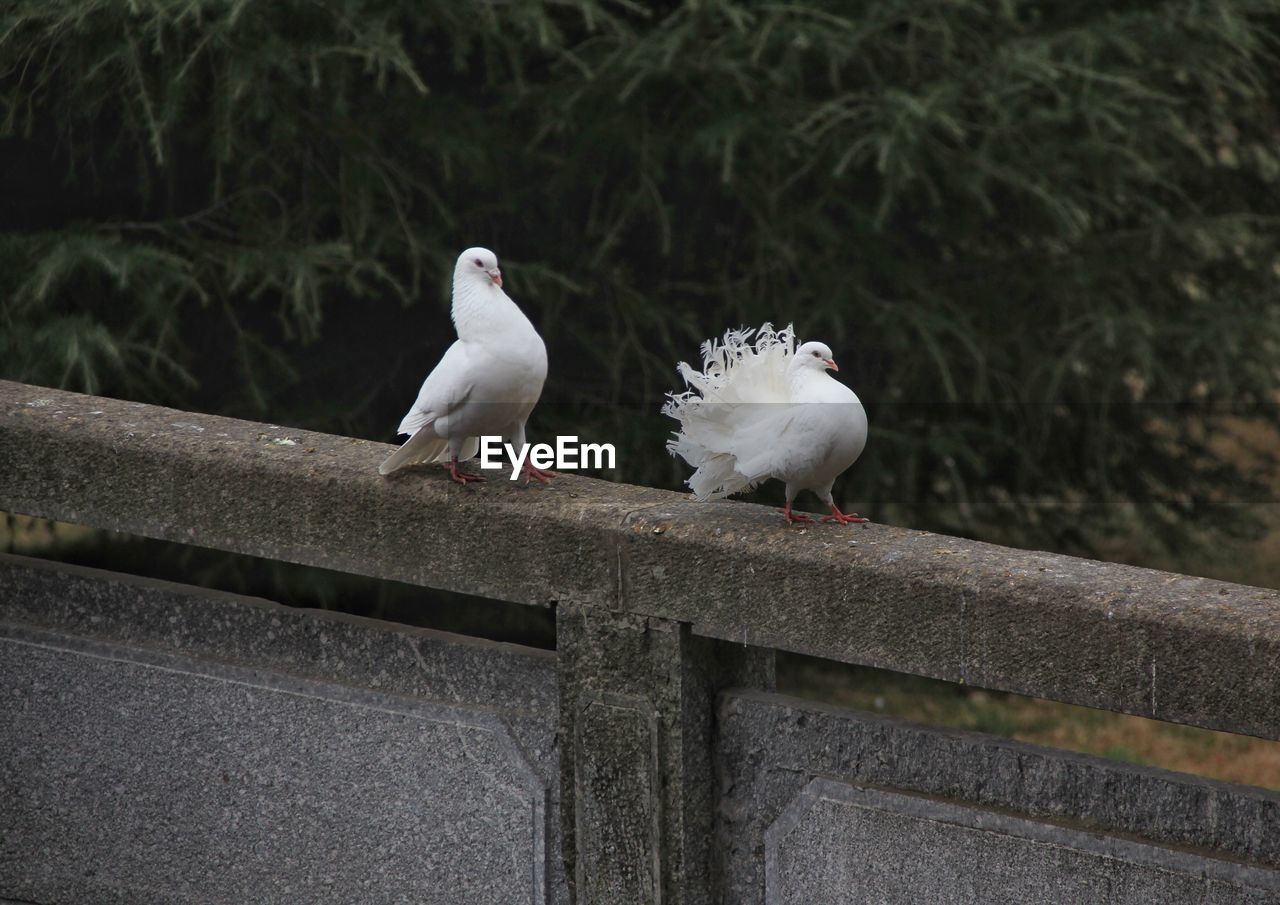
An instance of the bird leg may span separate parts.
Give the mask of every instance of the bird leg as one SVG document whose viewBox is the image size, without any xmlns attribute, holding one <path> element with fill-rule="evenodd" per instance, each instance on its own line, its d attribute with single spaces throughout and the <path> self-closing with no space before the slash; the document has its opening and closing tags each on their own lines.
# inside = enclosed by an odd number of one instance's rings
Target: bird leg
<svg viewBox="0 0 1280 905">
<path fill-rule="evenodd" d="M 833 521 L 842 525 L 853 523 L 864 523 L 870 520 L 859 516 L 857 513 L 847 514 L 842 513 L 833 501 L 831 504 L 832 514 L 827 516 L 822 517 L 821 522 L 829 522 Z"/>
<path fill-rule="evenodd" d="M 487 479 L 480 475 L 464 472 L 459 469 L 457 456 L 453 456 L 450 460 L 449 469 L 450 476 L 452 480 L 465 486 L 469 482 L 483 482 Z"/>
<path fill-rule="evenodd" d="M 526 460 L 522 467 L 522 474 L 526 485 L 533 479 L 545 484 L 549 484 L 551 480 L 552 472 L 544 471 L 534 467 Z"/>
<path fill-rule="evenodd" d="M 777 508 L 774 510 L 782 513 L 788 525 L 799 523 L 813 523 L 814 520 L 809 516 L 802 513 L 798 514 L 793 512 L 791 506 L 791 501 L 787 501 L 785 507 Z"/>
</svg>

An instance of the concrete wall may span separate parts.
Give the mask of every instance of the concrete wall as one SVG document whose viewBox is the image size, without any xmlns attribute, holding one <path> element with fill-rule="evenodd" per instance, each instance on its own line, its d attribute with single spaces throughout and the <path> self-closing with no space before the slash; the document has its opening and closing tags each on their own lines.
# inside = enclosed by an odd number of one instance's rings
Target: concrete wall
<svg viewBox="0 0 1280 905">
<path fill-rule="evenodd" d="M 450 483 L 439 468 L 423 468 L 386 480 L 376 470 L 391 448 L 385 444 L 0 382 L 0 510 L 67 520 L 154 537 L 536 605 L 566 602 L 689 626 L 699 635 L 1264 737 L 1280 736 L 1280 592 L 975 542 L 882 525 L 788 529 L 769 508 L 730 501 L 699 505 L 683 494 L 564 475 L 548 487 L 525 487 L 498 479 L 466 488 Z"/>
<path fill-rule="evenodd" d="M 1280 798 L 1277 794 L 797 702 L 772 694 L 775 650 L 787 650 L 1219 729 L 1280 739 L 1280 593 L 966 541 L 886 526 L 785 528 L 767 508 L 734 503 L 699 505 L 678 494 L 561 475 L 551 487 L 454 486 L 429 467 L 387 481 L 375 473 L 387 445 L 0 382 L 0 509 L 557 609 L 557 651 L 534 651 L 89 570 L 0 555 L 0 902 L 550 902 L 554 903 L 1009 902 L 1280 903 Z"/>
<path fill-rule="evenodd" d="M 696 638 L 683 628 L 569 608 L 561 615 L 559 670 L 556 655 L 71 566 L 0 555 L 0 790 L 0 900 L 27 903 L 296 902 L 565 903 L 667 902 L 796 903 L 1251 903 L 1280 903 L 1280 794 L 807 703 L 763 691 L 714 690 L 744 679 L 766 688 L 772 681 L 767 652 Z M 573 742 L 573 758 L 561 758 L 556 732 Z"/>
<path fill-rule="evenodd" d="M 728 901 L 739 903 L 973 903 L 1019 905 L 1062 903 L 1280 903 L 1280 794 L 957 731 L 942 731 L 882 717 L 808 704 L 781 695 L 728 693 L 721 700 L 717 765 L 722 795 L 719 840 L 727 858 Z"/>
<path fill-rule="evenodd" d="M 264 602 L 88 570 L 0 557 L 0 788 L 0 898 L 39 903 L 306 902 L 552 903 L 567 901 L 559 841 L 554 663 L 545 653 L 335 616 L 287 610 Z"/>
</svg>

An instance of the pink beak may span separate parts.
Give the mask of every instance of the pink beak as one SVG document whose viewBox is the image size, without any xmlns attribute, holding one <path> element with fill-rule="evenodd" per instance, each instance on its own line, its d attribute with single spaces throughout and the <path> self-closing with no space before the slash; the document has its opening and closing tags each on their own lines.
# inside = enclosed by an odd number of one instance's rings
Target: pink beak
<svg viewBox="0 0 1280 905">
<path fill-rule="evenodd" d="M 487 272 L 491 280 L 491 281 L 501 289 L 503 283 L 500 270 L 495 269 Z"/>
<path fill-rule="evenodd" d="M 839 372 L 839 368 L 833 359 L 828 359 L 824 361 L 828 369 Z"/>
</svg>

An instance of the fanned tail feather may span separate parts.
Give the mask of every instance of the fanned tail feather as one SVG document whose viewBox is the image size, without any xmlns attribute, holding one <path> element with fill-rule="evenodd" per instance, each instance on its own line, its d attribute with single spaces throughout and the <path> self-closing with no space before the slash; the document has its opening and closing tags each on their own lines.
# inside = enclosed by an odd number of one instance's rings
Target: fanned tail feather
<svg viewBox="0 0 1280 905">
<path fill-rule="evenodd" d="M 433 431 L 420 429 L 380 465 L 379 474 L 387 475 L 401 468 L 418 463 L 440 461 L 442 456 L 447 456 L 448 448 L 448 440 L 437 437 Z"/>
<path fill-rule="evenodd" d="M 380 474 L 387 475 L 401 468 L 420 463 L 443 463 L 449 460 L 449 441 L 438 437 L 432 431 L 420 429 L 416 433 L 383 462 L 379 469 Z M 460 448 L 459 461 L 466 461 L 475 457 L 479 451 L 479 437 L 465 439 Z"/>
<path fill-rule="evenodd" d="M 696 470 L 686 482 L 698 500 L 717 499 L 751 489 L 765 476 L 743 473 L 732 450 L 734 438 L 744 422 L 759 414 L 762 403 L 787 402 L 786 372 L 795 344 L 792 325 L 776 331 L 767 322 L 758 331 L 750 329 L 727 330 L 722 341 L 709 340 L 702 345 L 703 368 L 700 372 L 682 361 L 677 369 L 691 389 L 679 394 L 670 394 L 661 412 L 679 421 L 680 428 L 667 443 L 667 450 L 683 459 Z"/>
</svg>

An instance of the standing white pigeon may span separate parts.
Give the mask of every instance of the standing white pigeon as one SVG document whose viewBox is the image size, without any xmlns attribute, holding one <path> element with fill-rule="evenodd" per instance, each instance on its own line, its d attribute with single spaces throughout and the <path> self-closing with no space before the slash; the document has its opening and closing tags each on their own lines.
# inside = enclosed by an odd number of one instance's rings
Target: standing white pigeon
<svg viewBox="0 0 1280 905">
<path fill-rule="evenodd" d="M 525 444 L 525 424 L 539 397 L 548 371 L 545 344 L 528 319 L 502 289 L 502 278 L 494 252 L 475 246 L 462 252 L 455 266 L 452 290 L 452 318 L 458 337 L 423 383 L 416 401 L 399 426 L 398 433 L 412 436 L 379 467 L 384 476 L 410 464 L 447 461 L 451 479 L 459 483 L 484 480 L 483 476 L 460 471 L 457 464 L 477 455 L 480 435 L 500 435 L 518 451 Z M 550 481 L 549 474 L 531 466 L 526 458 L 522 469 L 526 480 Z"/>
<path fill-rule="evenodd" d="M 697 469 L 687 482 L 698 500 L 716 499 L 750 489 L 770 477 L 785 481 L 786 505 L 780 510 L 788 523 L 814 521 L 808 515 L 792 513 L 793 500 L 802 489 L 813 490 L 832 510 L 823 520 L 843 524 L 868 521 L 855 514 L 842 514 L 830 493 L 836 478 L 854 463 L 865 447 L 868 427 L 864 408 L 853 391 L 826 373 L 839 370 L 827 345 L 810 341 L 796 348 L 792 326 L 776 332 L 766 323 L 751 344 L 752 330 L 728 330 L 721 345 L 710 340 L 702 345 L 703 369 L 700 373 L 682 361 L 677 368 L 691 389 L 681 394 L 672 394 L 661 411 L 680 422 L 680 429 L 667 444 L 667 449 Z"/>
</svg>

